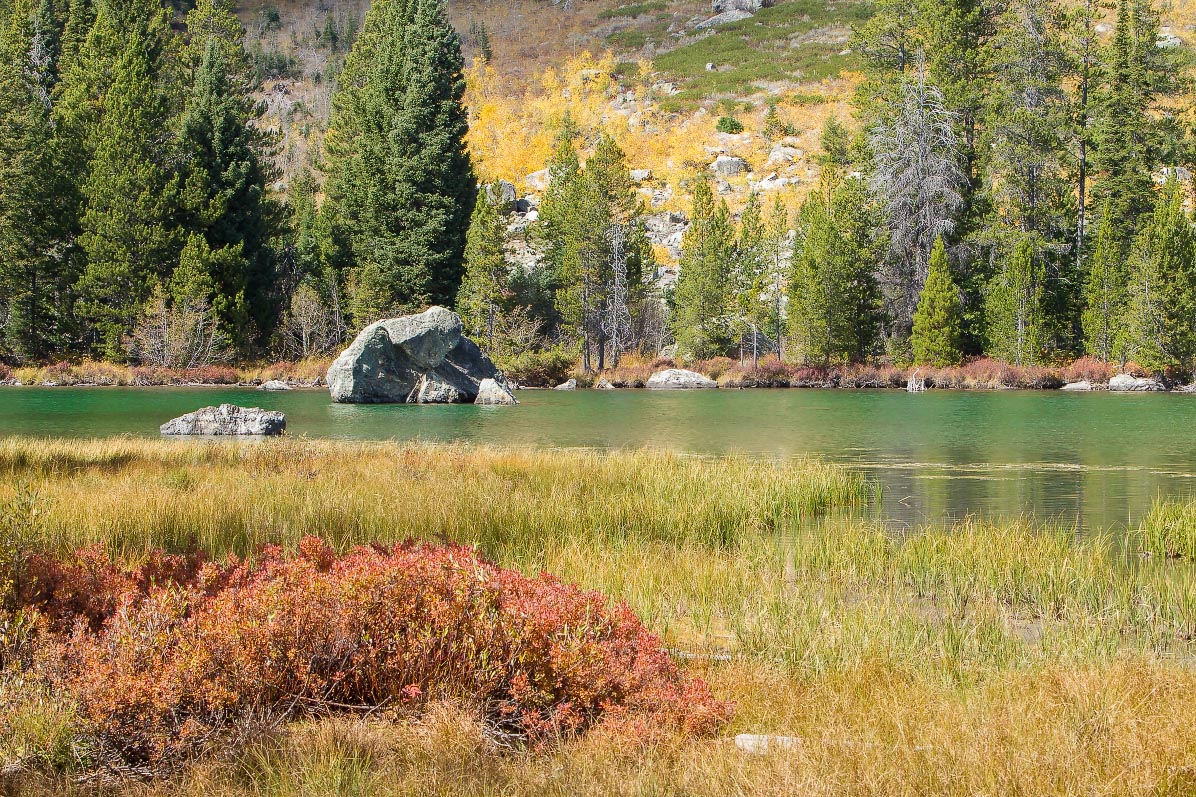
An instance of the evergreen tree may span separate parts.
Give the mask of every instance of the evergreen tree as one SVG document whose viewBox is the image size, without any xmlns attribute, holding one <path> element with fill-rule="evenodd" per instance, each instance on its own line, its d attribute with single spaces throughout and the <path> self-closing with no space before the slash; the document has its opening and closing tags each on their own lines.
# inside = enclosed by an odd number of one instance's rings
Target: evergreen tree
<svg viewBox="0 0 1196 797">
<path fill-rule="evenodd" d="M 1106 49 L 1093 131 L 1096 142 L 1094 158 L 1098 178 L 1093 198 L 1115 218 L 1118 241 L 1123 255 L 1153 206 L 1154 187 L 1150 175 L 1158 161 L 1157 124 L 1151 117 L 1150 112 L 1160 91 L 1167 86 L 1164 64 L 1156 53 L 1157 18 L 1146 0 L 1119 0 L 1112 40 Z"/>
<path fill-rule="evenodd" d="M 446 18 L 442 0 L 379 0 L 370 8 L 364 30 L 353 46 L 338 84 L 326 145 L 329 157 L 328 203 L 347 243 L 346 264 L 354 290 L 354 320 L 359 326 L 386 314 L 431 303 L 452 304 L 461 282 L 465 235 L 475 199 L 476 185 L 465 141 L 467 118 L 462 102 L 465 87 L 460 41 Z"/>
<path fill-rule="evenodd" d="M 1172 369 L 1190 372 L 1196 362 L 1196 241 L 1190 222 L 1183 211 L 1183 193 L 1178 183 L 1172 182 L 1158 197 L 1150 222 L 1135 239 L 1129 261 L 1130 279 L 1127 357 L 1148 370 L 1159 373 Z"/>
<path fill-rule="evenodd" d="M 67 196 L 53 135 L 50 100 L 54 85 L 53 63 L 48 54 L 54 52 L 57 33 L 45 2 L 33 9 L 29 0 L 14 0 L 8 11 L 7 27 L 0 32 L 0 322 L 3 326 L 0 348 L 21 359 L 42 359 L 67 346 L 70 332 L 70 263 L 64 247 L 63 204 Z"/>
<path fill-rule="evenodd" d="M 163 54 L 152 45 L 166 22 L 164 13 L 155 3 L 137 2 L 135 24 L 121 30 L 125 18 L 134 12 L 126 6 L 117 14 L 114 6 L 102 5 L 89 42 L 97 52 L 106 49 L 92 40 L 113 35 L 121 41 L 120 53 L 112 66 L 110 83 L 103 97 L 103 112 L 88 140 L 93 153 L 81 191 L 86 204 L 79 241 L 88 259 L 78 285 L 82 314 L 95 331 L 95 343 L 107 357 L 121 357 L 124 340 L 156 282 L 167 278 L 176 263 L 180 243 L 177 229 L 171 223 L 176 204 L 167 189 L 170 181 L 168 147 L 169 99 L 158 78 L 155 57 Z"/>
<path fill-rule="evenodd" d="M 1120 255 L 1115 233 L 1113 216 L 1106 209 L 1100 216 L 1101 220 L 1090 262 L 1090 269 L 1085 291 L 1085 305 L 1083 324 L 1086 352 L 1104 361 L 1125 363 L 1125 315 L 1128 304 L 1128 275 L 1124 259 Z"/>
<path fill-rule="evenodd" d="M 716 205 L 709 183 L 702 178 L 695 187 L 691 222 L 683 242 L 679 277 L 670 299 L 672 307 L 671 327 L 681 355 L 693 359 L 702 359 L 725 354 L 731 349 L 734 338 L 734 325 L 729 311 L 731 300 L 730 264 L 734 243 L 734 228 L 725 200 Z"/>
<path fill-rule="evenodd" d="M 509 272 L 503 246 L 506 230 L 501 216 L 492 201 L 488 191 L 481 191 L 476 202 L 466 241 L 465 254 L 465 274 L 457 299 L 456 307 L 468 334 L 486 340 L 488 350 L 494 347 L 495 326 L 507 291 L 506 284 Z"/>
<path fill-rule="evenodd" d="M 992 283 L 986 301 L 987 326 L 990 339 L 990 351 L 996 356 L 1020 366 L 1040 364 L 1044 335 L 1043 303 L 1045 274 L 1041 262 L 1037 257 L 1031 239 L 1023 238 L 1017 244 Z"/>
<path fill-rule="evenodd" d="M 226 41 L 214 34 L 205 41 L 203 55 L 179 125 L 178 189 L 182 208 L 181 221 L 185 231 L 202 233 L 210 250 L 228 253 L 213 261 L 225 264 L 222 272 L 210 274 L 216 295 L 215 308 L 218 317 L 240 350 L 246 352 L 256 334 L 269 335 L 277 314 L 277 298 L 271 294 L 275 279 L 275 252 L 270 238 L 277 227 L 278 206 L 268 197 L 267 182 L 273 172 L 268 164 L 270 141 L 253 123 L 260 110 L 249 95 L 250 85 L 232 69 L 238 58 L 230 62 L 228 53 L 239 48 L 239 40 Z M 211 2 L 205 0 L 192 14 L 206 11 Z"/>
<path fill-rule="evenodd" d="M 834 184 L 828 182 L 803 205 L 789 288 L 791 335 L 798 355 L 803 361 L 821 365 L 863 360 L 871 353 L 880 335 L 881 317 L 881 297 L 874 275 L 884 247 L 876 238 L 878 224 L 864 185 L 860 180 L 848 179 Z"/>
<path fill-rule="evenodd" d="M 943 240 L 939 238 L 935 243 L 930 256 L 928 274 L 913 320 L 912 342 L 916 364 L 937 367 L 957 365 L 962 361 L 961 342 L 961 331 L 962 310 L 959 291 L 952 276 Z"/>
</svg>

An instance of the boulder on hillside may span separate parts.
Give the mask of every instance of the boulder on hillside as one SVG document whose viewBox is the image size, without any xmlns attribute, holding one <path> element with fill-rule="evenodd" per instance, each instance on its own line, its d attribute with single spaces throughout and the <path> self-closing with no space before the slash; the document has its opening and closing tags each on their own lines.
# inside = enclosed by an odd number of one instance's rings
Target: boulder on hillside
<svg viewBox="0 0 1196 797">
<path fill-rule="evenodd" d="M 292 387 L 285 382 L 280 380 L 269 380 L 258 387 L 257 389 L 261 391 L 272 392 L 280 392 L 292 390 Z"/>
<path fill-rule="evenodd" d="M 477 405 L 502 405 L 513 406 L 519 403 L 515 398 L 512 392 L 505 383 L 492 379 L 486 379 L 481 382 L 478 395 L 473 403 Z"/>
<path fill-rule="evenodd" d="M 1151 378 L 1137 377 L 1127 374 L 1121 374 L 1110 378 L 1108 389 L 1114 392 L 1158 392 L 1165 391 L 1166 387 L 1159 381 Z"/>
<path fill-rule="evenodd" d="M 695 372 L 682 369 L 670 369 L 652 374 L 646 385 L 647 389 L 665 390 L 674 389 L 714 389 L 718 388 L 717 382 Z"/>
<path fill-rule="evenodd" d="M 483 380 L 493 380 L 506 389 L 506 383 L 501 373 L 473 341 L 464 336 L 460 317 L 443 307 L 432 307 L 424 313 L 381 321 L 366 327 L 328 370 L 327 381 L 333 401 L 343 403 L 470 403 L 477 401 Z"/>
<path fill-rule="evenodd" d="M 711 166 L 712 170 L 718 175 L 726 177 L 733 177 L 749 170 L 747 162 L 742 158 L 725 155 L 719 155 L 714 161 Z"/>
<path fill-rule="evenodd" d="M 224 404 L 217 407 L 207 407 L 174 419 L 160 426 L 160 434 L 170 436 L 274 436 L 283 434 L 286 428 L 285 415 L 281 412 Z"/>
</svg>

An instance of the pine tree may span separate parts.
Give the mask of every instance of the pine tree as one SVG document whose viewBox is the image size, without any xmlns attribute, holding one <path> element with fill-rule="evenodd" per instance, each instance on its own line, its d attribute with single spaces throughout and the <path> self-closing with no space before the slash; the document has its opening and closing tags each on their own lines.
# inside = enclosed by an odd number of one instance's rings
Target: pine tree
<svg viewBox="0 0 1196 797">
<path fill-rule="evenodd" d="M 68 194 L 54 142 L 50 102 L 54 87 L 52 52 L 56 49 L 57 31 L 44 1 L 35 10 L 29 0 L 15 0 L 8 10 L 7 26 L 0 34 L 0 321 L 3 325 L 0 348 L 21 359 L 42 359 L 68 345 L 70 330 L 70 264 L 64 244 L 68 231 L 62 226 L 64 205 Z"/>
<path fill-rule="evenodd" d="M 1158 197 L 1150 222 L 1135 239 L 1129 260 L 1130 279 L 1127 357 L 1149 371 L 1161 373 L 1171 369 L 1190 371 L 1196 362 L 1196 237 L 1183 209 L 1183 192 L 1178 183 L 1172 182 Z"/>
<path fill-rule="evenodd" d="M 932 249 L 926 282 L 919 299 L 918 306 L 913 318 L 913 331 L 912 340 L 915 364 L 937 367 L 957 365 L 962 361 L 962 353 L 960 349 L 962 310 L 958 288 L 952 277 L 943 240 L 939 238 Z"/>
<path fill-rule="evenodd" d="M 1042 358 L 1044 335 L 1043 303 L 1045 274 L 1041 262 L 1037 257 L 1030 239 L 1024 238 L 1019 241 L 1003 264 L 986 297 L 986 313 L 991 353 L 1018 366 L 1039 364 Z"/>
<path fill-rule="evenodd" d="M 693 359 L 702 359 L 725 354 L 730 350 L 734 337 L 734 325 L 729 311 L 731 300 L 730 262 L 734 243 L 734 228 L 725 200 L 716 205 L 709 183 L 703 178 L 695 187 L 691 222 L 683 242 L 679 277 L 670 299 L 672 310 L 670 324 L 681 356 Z"/>
<path fill-rule="evenodd" d="M 486 340 L 487 349 L 494 349 L 495 326 L 507 291 L 506 284 L 509 272 L 503 246 L 506 232 L 502 217 L 492 202 L 487 191 L 481 191 L 476 202 L 466 241 L 465 254 L 465 274 L 457 299 L 456 308 L 463 321 L 467 334 Z"/>
<path fill-rule="evenodd" d="M 442 0 L 380 0 L 371 6 L 364 29 L 351 51 L 338 83 L 326 146 L 328 151 L 328 203 L 347 243 L 347 264 L 355 291 L 355 321 L 359 326 L 383 315 L 429 303 L 452 304 L 462 279 L 465 237 L 477 187 L 465 142 L 467 119 L 462 102 L 465 87 L 460 41 L 446 18 Z"/>
<path fill-rule="evenodd" d="M 1156 57 L 1157 19 L 1145 0 L 1119 0 L 1113 36 L 1105 54 L 1093 132 L 1096 142 L 1094 161 L 1098 177 L 1093 193 L 1094 200 L 1114 216 L 1118 241 L 1123 254 L 1152 209 L 1154 190 L 1150 174 L 1159 158 L 1156 140 L 1157 125 L 1149 113 L 1159 92 L 1165 88 L 1164 66 Z"/>
<path fill-rule="evenodd" d="M 1101 220 L 1090 262 L 1090 269 L 1085 291 L 1085 308 L 1083 318 L 1086 352 L 1104 361 L 1125 363 L 1125 314 L 1128 307 L 1128 274 L 1124 260 L 1120 255 L 1115 234 L 1113 216 L 1106 209 L 1101 214 Z"/>
<path fill-rule="evenodd" d="M 881 322 L 881 295 L 874 275 L 885 245 L 876 238 L 877 220 L 865 186 L 857 178 L 828 182 L 803 205 L 790 282 L 790 319 L 791 333 L 797 353 L 803 361 L 821 365 L 865 360 L 879 339 Z"/>
<path fill-rule="evenodd" d="M 210 275 L 216 290 L 216 313 L 242 353 L 248 350 L 256 335 L 267 336 L 273 328 L 277 312 L 277 298 L 271 294 L 275 279 L 275 253 L 271 240 L 279 210 L 268 194 L 267 183 L 273 171 L 268 164 L 271 141 L 253 124 L 259 109 L 249 95 L 250 85 L 232 69 L 241 59 L 230 60 L 228 53 L 239 49 L 239 41 L 227 41 L 214 34 L 203 43 L 192 43 L 205 48 L 179 126 L 179 165 L 178 176 L 182 226 L 186 231 L 202 233 L 210 250 L 228 253 L 216 261 L 227 265 L 222 272 Z M 206 12 L 211 3 L 205 0 L 192 14 Z"/>
<path fill-rule="evenodd" d="M 122 339 L 130 331 L 155 282 L 165 279 L 176 264 L 180 243 L 177 230 L 171 223 L 175 203 L 169 192 L 169 152 L 165 146 L 171 103 L 157 76 L 155 57 L 163 53 L 152 45 L 166 23 L 164 14 L 156 4 L 142 1 L 135 10 L 124 5 L 119 15 L 109 6 L 102 6 L 89 42 L 98 53 L 106 49 L 93 41 L 98 35 L 118 37 L 122 45 L 111 70 L 111 81 L 103 97 L 103 112 L 88 140 L 92 153 L 82 191 L 86 204 L 79 241 L 88 259 L 78 285 L 82 315 L 94 328 L 99 351 L 111 358 L 123 357 Z M 122 30 L 123 19 L 137 11 L 133 24 Z"/>
</svg>

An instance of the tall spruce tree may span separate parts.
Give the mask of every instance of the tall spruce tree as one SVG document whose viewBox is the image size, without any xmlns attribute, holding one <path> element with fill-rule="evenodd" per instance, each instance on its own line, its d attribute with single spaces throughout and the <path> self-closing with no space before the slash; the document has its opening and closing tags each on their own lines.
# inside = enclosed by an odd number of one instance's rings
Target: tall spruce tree
<svg viewBox="0 0 1196 797">
<path fill-rule="evenodd" d="M 467 119 L 462 101 L 465 88 L 460 40 L 445 16 L 443 0 L 379 0 L 371 6 L 364 29 L 354 45 L 339 79 L 327 138 L 328 166 L 327 201 L 347 243 L 345 268 L 354 287 L 354 322 L 360 326 L 382 315 L 431 303 L 452 304 L 461 282 L 466 231 L 475 200 L 476 184 L 466 145 Z"/>
<path fill-rule="evenodd" d="M 218 318 L 240 351 L 248 352 L 252 344 L 270 334 L 276 319 L 278 298 L 272 294 L 275 278 L 275 252 L 271 239 L 277 224 L 278 205 L 268 195 L 270 139 L 253 124 L 260 110 L 251 97 L 246 72 L 237 70 L 239 40 L 230 41 L 214 33 L 199 41 L 193 39 L 192 46 L 204 50 L 178 128 L 178 188 L 181 226 L 188 233 L 201 233 L 210 251 L 227 253 L 208 262 L 223 264 L 220 272 L 209 275 L 215 292 L 214 305 Z M 192 14 L 205 12 L 210 3 L 204 2 Z"/>
<path fill-rule="evenodd" d="M 493 190 L 485 190 L 479 193 L 471 220 L 465 247 L 465 275 L 457 297 L 456 308 L 463 321 L 467 333 L 485 341 L 488 349 L 493 349 L 496 324 L 507 292 L 507 283 L 510 271 L 504 251 L 506 229 L 498 209 L 492 199 Z"/>
<path fill-rule="evenodd" d="M 1121 257 L 1116 240 L 1113 216 L 1106 210 L 1099 215 L 1101 220 L 1090 259 L 1089 272 L 1084 293 L 1085 307 L 1083 315 L 1083 327 L 1086 353 L 1103 361 L 1125 363 L 1125 315 L 1128 304 L 1128 276 L 1125 259 Z"/>
<path fill-rule="evenodd" d="M 912 345 L 916 364 L 937 367 L 957 365 L 962 361 L 961 338 L 962 307 L 958 288 L 952 276 L 945 246 L 939 237 L 931 252 L 928 273 L 913 320 Z"/>
<path fill-rule="evenodd" d="M 0 323 L 2 327 L 0 350 L 24 360 L 42 359 L 60 351 L 69 343 L 71 312 L 70 302 L 71 264 L 65 245 L 68 232 L 63 223 L 68 192 L 55 143 L 51 115 L 51 101 L 55 80 L 53 55 L 57 48 L 58 33 L 52 13 L 44 0 L 35 7 L 30 0 L 13 0 L 4 30 L 0 30 Z"/>
<path fill-rule="evenodd" d="M 123 357 L 123 341 L 157 281 L 165 279 L 174 268 L 182 242 L 178 229 L 172 222 L 177 206 L 169 190 L 171 151 L 169 140 L 170 98 L 158 72 L 167 49 L 161 38 L 168 34 L 166 12 L 153 0 L 117 4 L 112 0 L 101 6 L 88 44 L 95 60 L 111 50 L 117 53 L 102 101 L 102 112 L 86 140 L 91 153 L 82 193 L 85 204 L 79 241 L 87 259 L 79 284 L 81 314 L 94 331 L 94 347 L 109 358 Z"/>
<path fill-rule="evenodd" d="M 1045 340 L 1044 299 L 1045 269 L 1031 239 L 1027 237 L 1020 240 L 1006 259 L 990 287 L 985 306 L 991 354 L 1020 366 L 1040 364 Z"/>
<path fill-rule="evenodd" d="M 864 183 L 857 178 L 827 183 L 803 205 L 789 284 L 790 330 L 796 352 L 803 361 L 821 365 L 863 360 L 871 353 L 881 334 L 881 296 L 875 277 L 877 266 L 884 249 L 884 242 L 877 237 L 879 225 Z"/>
<path fill-rule="evenodd" d="M 695 188 L 691 222 L 683 242 L 679 277 L 671 296 L 671 327 L 678 346 L 678 353 L 684 357 L 699 359 L 725 354 L 732 348 L 735 328 L 731 311 L 730 265 L 734 243 L 733 223 L 725 201 L 716 204 L 709 183 L 701 178 Z"/>
<path fill-rule="evenodd" d="M 1127 356 L 1145 369 L 1157 373 L 1175 370 L 1190 372 L 1196 363 L 1196 236 L 1183 208 L 1183 189 L 1174 180 L 1158 197 L 1149 223 L 1135 239 L 1129 260 L 1129 313 L 1127 335 Z"/>
<path fill-rule="evenodd" d="M 1096 141 L 1094 158 L 1097 176 L 1093 199 L 1116 219 L 1116 234 L 1122 253 L 1126 251 L 1152 209 L 1154 193 L 1151 172 L 1158 162 L 1157 122 L 1149 115 L 1159 92 L 1166 84 L 1163 67 L 1156 55 L 1157 19 L 1146 0 L 1119 0 L 1113 36 L 1105 51 L 1093 133 Z"/>
</svg>

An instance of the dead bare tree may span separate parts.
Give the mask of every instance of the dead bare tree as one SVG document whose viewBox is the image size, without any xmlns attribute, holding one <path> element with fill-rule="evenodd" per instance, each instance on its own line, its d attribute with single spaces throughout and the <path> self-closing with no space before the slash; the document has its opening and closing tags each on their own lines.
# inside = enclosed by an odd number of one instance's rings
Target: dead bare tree
<svg viewBox="0 0 1196 797">
<path fill-rule="evenodd" d="M 130 357 L 144 364 L 170 368 L 199 368 L 225 360 L 231 353 L 231 344 L 219 326 L 215 311 L 207 298 L 191 298 L 184 301 L 170 302 L 164 290 L 158 288 L 133 332 L 129 347 Z"/>
<path fill-rule="evenodd" d="M 602 320 L 602 330 L 610 348 L 612 367 L 618 368 L 620 354 L 630 349 L 632 334 L 632 320 L 629 303 L 629 289 L 627 281 L 627 230 L 623 225 L 613 224 L 608 231 L 609 251 L 608 257 L 611 277 L 611 282 L 607 288 L 605 310 Z"/>
<path fill-rule="evenodd" d="M 881 278 L 888 295 L 890 315 L 902 330 L 908 330 L 928 269 L 930 252 L 938 236 L 948 236 L 954 229 L 956 216 L 964 205 L 963 191 L 968 179 L 963 166 L 961 144 L 952 124 L 954 116 L 946 107 L 941 92 L 927 81 L 925 69 L 919 66 L 916 74 L 903 82 L 901 103 L 892 119 L 879 125 L 870 132 L 869 139 L 876 167 L 871 186 L 883 207 L 890 240 L 889 258 Z"/>
</svg>

